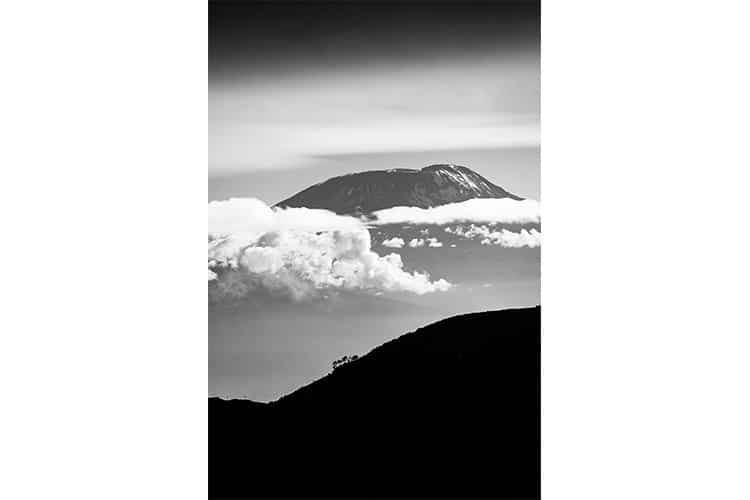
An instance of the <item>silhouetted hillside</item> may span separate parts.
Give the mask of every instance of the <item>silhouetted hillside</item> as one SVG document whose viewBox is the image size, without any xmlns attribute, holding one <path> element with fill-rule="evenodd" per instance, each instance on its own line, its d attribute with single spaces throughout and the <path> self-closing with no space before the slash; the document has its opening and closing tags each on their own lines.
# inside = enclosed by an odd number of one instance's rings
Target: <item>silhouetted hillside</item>
<svg viewBox="0 0 750 500">
<path fill-rule="evenodd" d="M 344 365 L 328 375 L 270 404 L 239 400 L 226 401 L 212 397 L 209 401 L 209 485 L 211 497 L 462 497 L 537 498 L 539 494 L 540 389 L 540 307 L 461 315 L 446 319 L 397 338 Z"/>
</svg>

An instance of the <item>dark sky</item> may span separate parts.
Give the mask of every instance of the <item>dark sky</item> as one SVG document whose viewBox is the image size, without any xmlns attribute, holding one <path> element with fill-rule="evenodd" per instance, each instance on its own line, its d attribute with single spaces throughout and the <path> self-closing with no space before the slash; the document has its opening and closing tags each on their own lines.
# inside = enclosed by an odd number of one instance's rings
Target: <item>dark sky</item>
<svg viewBox="0 0 750 500">
<path fill-rule="evenodd" d="M 278 2 L 211 2 L 209 6 L 209 70 L 212 78 L 220 75 L 225 76 L 240 72 L 299 71 L 309 67 L 369 64 L 398 61 L 421 60 L 436 56 L 457 56 L 480 53 L 500 47 L 539 47 L 539 1 L 434 3 L 430 2 Z"/>
<path fill-rule="evenodd" d="M 222 2 L 210 4 L 209 51 L 209 178 L 245 175 L 261 171 L 331 166 L 331 160 L 343 156 L 367 161 L 352 163 L 347 169 L 354 172 L 379 155 L 389 163 L 381 168 L 425 166 L 408 164 L 414 156 L 398 156 L 393 153 L 456 151 L 434 154 L 460 164 L 478 151 L 537 148 L 539 144 L 539 6 L 537 2 L 425 3 Z M 283 189 L 299 189 L 298 184 Z"/>
</svg>

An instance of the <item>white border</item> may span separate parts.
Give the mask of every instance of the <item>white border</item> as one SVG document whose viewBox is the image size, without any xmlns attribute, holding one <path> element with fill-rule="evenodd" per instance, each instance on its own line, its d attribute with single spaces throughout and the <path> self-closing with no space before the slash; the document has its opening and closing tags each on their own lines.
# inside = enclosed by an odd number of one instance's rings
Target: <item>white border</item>
<svg viewBox="0 0 750 500">
<path fill-rule="evenodd" d="M 3 190 L 5 285 L 0 368 L 3 382 L 1 498 L 207 498 L 207 371 L 205 277 L 197 263 L 204 261 L 207 145 L 207 10 L 204 2 L 162 1 L 110 2 L 49 0 L 6 4 L 0 16 L 3 58 Z"/>
<path fill-rule="evenodd" d="M 748 80 L 746 59 L 748 7 L 738 2 L 543 2 L 542 43 L 542 203 L 544 240 L 542 253 L 543 365 L 543 499 L 747 498 L 750 494 L 747 479 L 750 411 L 748 393 L 750 344 L 746 302 L 748 239 L 743 226 L 747 208 L 747 152 Z"/>
</svg>

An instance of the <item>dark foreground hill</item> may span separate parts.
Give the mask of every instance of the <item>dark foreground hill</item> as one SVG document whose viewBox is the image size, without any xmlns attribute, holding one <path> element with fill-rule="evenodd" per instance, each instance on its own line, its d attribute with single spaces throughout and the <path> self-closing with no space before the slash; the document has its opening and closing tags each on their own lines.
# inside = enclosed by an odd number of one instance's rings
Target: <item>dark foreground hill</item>
<svg viewBox="0 0 750 500">
<path fill-rule="evenodd" d="M 241 498 L 246 497 L 451 497 L 538 498 L 540 473 L 540 307 L 463 315 L 446 319 L 400 337 L 339 368 L 323 378 L 269 404 L 238 400 L 209 399 L 209 488 L 211 497 Z"/>
<path fill-rule="evenodd" d="M 442 164 L 425 167 L 419 170 L 405 169 L 376 170 L 349 174 L 332 178 L 308 188 L 275 205 L 281 207 L 303 207 L 330 210 L 340 214 L 359 215 L 397 206 L 411 206 L 425 208 L 477 198 L 510 198 L 516 200 L 523 199 L 494 184 L 476 172 L 464 166 Z"/>
</svg>

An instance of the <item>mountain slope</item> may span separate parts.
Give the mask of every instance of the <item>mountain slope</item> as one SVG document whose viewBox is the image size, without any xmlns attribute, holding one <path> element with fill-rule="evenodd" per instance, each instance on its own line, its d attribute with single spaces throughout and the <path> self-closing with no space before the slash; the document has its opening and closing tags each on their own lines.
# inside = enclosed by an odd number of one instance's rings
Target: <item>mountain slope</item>
<svg viewBox="0 0 750 500">
<path fill-rule="evenodd" d="M 268 404 L 237 400 L 209 399 L 209 486 L 212 497 L 464 497 L 537 498 L 539 493 L 539 443 L 540 307 L 454 316 L 402 336 L 285 397 Z"/>
<path fill-rule="evenodd" d="M 497 186 L 467 167 L 451 165 L 431 165 L 420 170 L 406 169 L 377 170 L 350 174 L 329 179 L 319 184 L 312 186 L 277 204 L 278 207 L 301 207 L 327 209 L 337 213 L 358 215 L 396 206 L 413 206 L 425 208 L 477 198 L 509 198 L 517 200 L 523 199 Z"/>
</svg>

